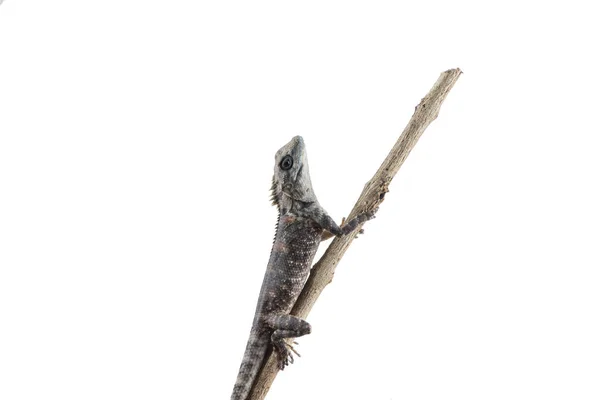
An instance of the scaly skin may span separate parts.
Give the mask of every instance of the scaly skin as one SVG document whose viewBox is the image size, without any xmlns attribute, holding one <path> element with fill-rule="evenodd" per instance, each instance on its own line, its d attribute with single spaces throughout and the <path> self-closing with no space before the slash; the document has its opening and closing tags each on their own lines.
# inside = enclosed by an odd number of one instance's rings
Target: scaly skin
<svg viewBox="0 0 600 400">
<path fill-rule="evenodd" d="M 361 223 L 373 217 L 371 213 L 361 214 L 340 228 L 319 204 L 313 191 L 310 179 L 304 142 L 300 136 L 296 136 L 285 146 L 276 153 L 272 192 L 272 200 L 279 210 L 279 217 L 273 246 L 261 289 L 249 338 L 232 395 L 230 400 L 246 400 L 271 346 L 277 355 L 279 368 L 284 369 L 289 363 L 293 363 L 292 352 L 298 354 L 284 339 L 299 337 L 311 332 L 310 323 L 289 314 L 306 282 L 316 251 L 325 232 L 340 236 L 350 233 Z"/>
</svg>

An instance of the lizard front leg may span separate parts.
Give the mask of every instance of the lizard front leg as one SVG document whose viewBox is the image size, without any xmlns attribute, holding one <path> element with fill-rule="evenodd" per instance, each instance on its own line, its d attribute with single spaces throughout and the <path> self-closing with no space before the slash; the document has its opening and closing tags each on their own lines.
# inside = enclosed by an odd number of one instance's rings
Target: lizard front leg
<svg viewBox="0 0 600 400">
<path fill-rule="evenodd" d="M 294 362 L 292 352 L 299 356 L 299 354 L 293 349 L 292 345 L 286 342 L 285 339 L 299 337 L 311 333 L 311 325 L 303 319 L 287 314 L 279 314 L 265 318 L 266 325 L 273 330 L 271 337 L 271 341 L 278 358 L 278 367 L 282 370 L 290 363 Z"/>
<path fill-rule="evenodd" d="M 328 240 L 332 235 L 339 236 L 347 235 L 352 232 L 361 224 L 375 217 L 374 212 L 365 212 L 358 215 L 354 218 L 348 221 L 343 222 L 342 227 L 338 226 L 334 220 L 326 213 L 316 214 L 314 219 L 325 231 L 322 236 L 322 240 Z"/>
</svg>

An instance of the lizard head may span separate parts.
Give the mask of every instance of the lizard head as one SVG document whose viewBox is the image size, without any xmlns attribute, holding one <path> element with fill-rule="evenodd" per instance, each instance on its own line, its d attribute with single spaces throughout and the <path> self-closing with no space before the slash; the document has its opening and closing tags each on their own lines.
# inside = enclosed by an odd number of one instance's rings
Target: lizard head
<svg viewBox="0 0 600 400">
<path fill-rule="evenodd" d="M 275 158 L 274 172 L 272 190 L 272 199 L 274 204 L 281 205 L 281 201 L 286 198 L 293 200 L 309 203 L 316 201 L 310 178 L 305 145 L 301 136 L 295 136 L 291 141 L 284 146 L 276 153 Z"/>
</svg>

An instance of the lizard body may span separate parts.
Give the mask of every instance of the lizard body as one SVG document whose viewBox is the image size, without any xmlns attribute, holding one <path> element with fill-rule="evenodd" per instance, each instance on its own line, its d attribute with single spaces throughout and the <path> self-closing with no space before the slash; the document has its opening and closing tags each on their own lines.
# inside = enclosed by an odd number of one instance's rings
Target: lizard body
<svg viewBox="0 0 600 400">
<path fill-rule="evenodd" d="M 299 337 L 311 332 L 311 325 L 302 319 L 289 314 L 297 299 L 308 277 L 313 259 L 323 236 L 329 233 L 340 236 L 350 233 L 360 224 L 373 217 L 372 213 L 363 213 L 340 227 L 333 220 L 319 204 L 313 190 L 309 173 L 305 146 L 301 136 L 296 136 L 276 153 L 272 190 L 272 201 L 278 208 L 279 214 L 275 237 L 267 268 L 262 285 L 249 338 L 232 395 L 230 400 L 246 400 L 257 376 L 272 346 L 278 357 L 278 365 L 281 370 L 293 360 L 292 352 L 298 354 L 284 339 Z"/>
</svg>

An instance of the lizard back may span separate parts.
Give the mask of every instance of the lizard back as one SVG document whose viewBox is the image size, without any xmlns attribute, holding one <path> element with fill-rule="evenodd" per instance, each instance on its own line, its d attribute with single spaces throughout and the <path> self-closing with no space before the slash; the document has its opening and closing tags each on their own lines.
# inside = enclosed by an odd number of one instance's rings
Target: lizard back
<svg viewBox="0 0 600 400">
<path fill-rule="evenodd" d="M 249 338 L 231 400 L 245 400 L 251 389 L 256 377 L 264 362 L 269 351 L 272 330 L 264 322 L 265 317 L 277 314 L 289 314 L 306 281 L 323 232 L 322 228 L 309 219 L 287 215 L 280 215 L 268 265 L 264 277 Z"/>
<path fill-rule="evenodd" d="M 311 265 L 321 240 L 323 229 L 308 218 L 295 216 L 288 213 L 280 216 L 277 231 L 258 300 L 254 322 L 260 324 L 260 318 L 266 314 L 290 312 L 305 283 L 309 273 Z"/>
</svg>

